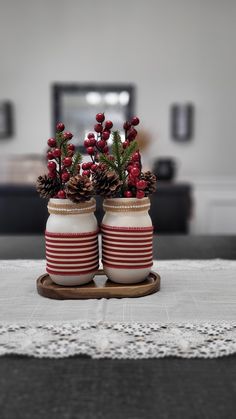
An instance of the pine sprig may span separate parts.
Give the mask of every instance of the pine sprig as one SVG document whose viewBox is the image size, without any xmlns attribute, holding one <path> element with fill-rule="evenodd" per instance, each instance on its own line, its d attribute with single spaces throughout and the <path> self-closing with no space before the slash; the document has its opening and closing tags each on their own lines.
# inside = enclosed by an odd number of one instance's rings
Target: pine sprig
<svg viewBox="0 0 236 419">
<path fill-rule="evenodd" d="M 71 165 L 70 173 L 73 175 L 75 175 L 77 171 L 77 166 L 82 160 L 82 156 L 78 150 L 74 155 L 73 158 L 72 167 Z"/>
<path fill-rule="evenodd" d="M 130 159 L 134 153 L 138 148 L 138 144 L 137 141 L 132 141 L 129 146 L 125 149 L 123 154 L 122 157 L 122 169 L 124 172 L 124 170 Z"/>
<path fill-rule="evenodd" d="M 108 158 L 105 154 L 101 154 L 99 157 L 100 162 L 104 163 L 107 167 L 111 169 L 116 171 L 118 174 L 118 169 L 115 163 Z"/>
<path fill-rule="evenodd" d="M 122 143 L 119 131 L 117 130 L 118 131 L 113 131 L 112 136 L 113 136 L 112 153 L 114 158 L 114 162 L 116 163 L 117 172 L 120 180 L 123 180 L 122 165 L 121 161 L 121 157 L 123 150 Z"/>
</svg>

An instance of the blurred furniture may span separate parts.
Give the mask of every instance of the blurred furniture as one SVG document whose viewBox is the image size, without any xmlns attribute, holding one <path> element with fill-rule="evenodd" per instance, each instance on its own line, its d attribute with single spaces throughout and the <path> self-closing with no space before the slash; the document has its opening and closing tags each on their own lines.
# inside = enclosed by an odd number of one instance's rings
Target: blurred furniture
<svg viewBox="0 0 236 419">
<path fill-rule="evenodd" d="M 48 216 L 46 200 L 41 199 L 36 191 L 34 186 L 8 185 L 0 185 L 0 234 L 39 234 L 44 233 L 46 221 Z"/>
<path fill-rule="evenodd" d="M 43 234 L 48 216 L 47 207 L 47 200 L 41 199 L 35 189 L 35 186 L 25 185 L 0 185 L 0 234 Z M 175 184 L 164 182 L 158 184 L 158 190 L 153 194 L 151 199 L 152 203 L 150 213 L 153 223 L 155 233 L 175 233 L 184 234 L 188 232 L 188 224 L 191 208 L 191 189 L 189 185 L 185 184 Z M 102 199 L 97 196 L 97 208 L 95 214 L 100 225 L 104 214 L 102 207 Z"/>
</svg>

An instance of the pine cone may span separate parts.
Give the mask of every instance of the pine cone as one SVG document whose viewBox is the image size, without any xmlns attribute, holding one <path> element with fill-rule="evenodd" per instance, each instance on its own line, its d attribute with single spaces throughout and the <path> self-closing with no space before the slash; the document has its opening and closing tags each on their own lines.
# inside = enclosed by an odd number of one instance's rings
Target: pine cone
<svg viewBox="0 0 236 419">
<path fill-rule="evenodd" d="M 75 176 L 70 178 L 70 180 L 68 181 L 66 190 L 65 190 L 67 198 L 74 202 L 74 203 L 78 203 L 83 202 L 89 200 L 92 196 L 94 191 L 93 190 L 93 186 L 91 180 L 86 176 L 77 175 Z"/>
<path fill-rule="evenodd" d="M 50 198 L 56 195 L 57 193 L 60 189 L 60 184 L 58 179 L 56 178 L 50 178 L 46 175 L 42 175 L 44 176 L 39 176 L 36 182 L 36 189 L 42 198 Z"/>
<path fill-rule="evenodd" d="M 152 172 L 148 171 L 147 172 L 141 173 L 140 179 L 144 180 L 147 182 L 147 186 L 144 191 L 146 196 L 150 195 L 154 192 L 156 191 L 157 185 L 157 179 L 155 175 Z"/>
<path fill-rule="evenodd" d="M 99 168 L 98 167 L 96 171 L 93 175 L 93 182 L 95 193 L 106 198 L 110 198 L 114 197 L 119 193 L 121 186 L 122 182 L 119 180 L 119 176 L 118 175 L 115 171 L 111 170 L 106 170 Z"/>
</svg>

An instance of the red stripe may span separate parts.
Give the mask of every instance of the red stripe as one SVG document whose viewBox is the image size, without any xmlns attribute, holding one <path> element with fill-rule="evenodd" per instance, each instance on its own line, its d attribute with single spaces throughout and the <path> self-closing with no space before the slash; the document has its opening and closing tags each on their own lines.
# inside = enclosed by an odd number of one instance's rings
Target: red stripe
<svg viewBox="0 0 236 419">
<path fill-rule="evenodd" d="M 142 239 L 134 240 L 124 240 L 119 238 L 115 239 L 111 239 L 106 236 L 103 236 L 103 241 L 107 243 L 134 243 L 132 244 L 136 245 L 136 243 L 148 243 L 152 244 L 152 237 L 151 239 L 147 239 L 141 240 Z"/>
<path fill-rule="evenodd" d="M 46 251 L 47 251 L 53 254 L 57 255 L 64 254 L 73 255 L 73 254 L 77 255 L 78 253 L 81 254 L 86 254 L 90 251 L 94 251 L 94 252 L 98 250 L 98 246 L 94 247 L 95 246 L 91 247 L 86 248 L 88 249 L 81 248 L 85 250 L 81 250 L 79 249 L 77 250 L 65 250 L 49 249 L 47 246 Z"/>
<path fill-rule="evenodd" d="M 129 249 L 131 248 L 135 250 L 137 247 L 138 249 L 147 247 L 149 248 L 152 247 L 152 242 L 148 243 L 149 244 L 145 244 L 137 245 L 138 244 L 131 242 L 134 244 L 132 245 L 127 245 L 116 243 L 113 245 L 113 244 L 109 242 L 103 241 L 107 247 L 111 247 L 110 246 L 114 248 L 114 247 L 119 248 L 129 248 Z"/>
<path fill-rule="evenodd" d="M 109 253 L 113 253 L 117 252 L 122 253 L 122 257 L 123 257 L 123 253 L 126 254 L 134 253 L 137 254 L 141 254 L 145 252 L 150 253 L 148 252 L 152 252 L 152 248 L 150 245 L 150 250 L 148 249 L 143 249 L 143 247 L 142 245 L 142 249 L 135 249 L 137 248 L 129 249 L 123 249 L 123 245 L 121 249 L 112 249 L 111 247 L 104 244 L 103 245 L 103 252 L 106 252 L 107 249 Z"/>
<path fill-rule="evenodd" d="M 96 242 L 97 238 L 96 236 L 95 238 L 87 239 L 69 240 L 57 240 L 47 239 L 46 237 L 46 243 L 51 244 L 74 244 L 87 243 L 91 243 Z"/>
<path fill-rule="evenodd" d="M 71 249 L 83 249 L 88 248 L 93 249 L 97 246 L 97 242 L 90 244 L 87 245 L 83 244 L 81 246 L 79 245 L 72 246 L 74 245 L 66 246 L 66 247 L 62 245 L 61 247 L 60 245 L 56 246 L 51 244 L 47 244 L 46 242 L 46 248 L 49 249 L 49 248 L 54 249 L 66 249 L 64 250 Z"/>
<path fill-rule="evenodd" d="M 62 256 L 62 254 L 48 254 L 50 253 L 46 252 L 46 257 L 50 258 L 59 259 L 64 259 L 65 257 L 65 260 L 70 259 L 75 259 L 77 260 L 86 258 L 86 256 L 93 256 L 98 255 L 98 251 L 94 252 L 80 255 L 74 255 L 70 256 L 68 255 Z"/>
<path fill-rule="evenodd" d="M 101 229 L 102 229 L 110 231 L 115 231 L 126 232 L 131 231 L 132 233 L 137 231 L 137 233 L 141 231 L 153 231 L 153 226 L 149 227 L 124 227 L 110 226 L 103 224 L 101 225 Z"/>
<path fill-rule="evenodd" d="M 78 275 L 82 275 L 90 273 L 96 272 L 98 268 L 98 265 L 96 268 L 88 269 L 90 270 L 80 271 L 73 272 L 69 271 L 61 272 L 47 268 L 46 267 L 46 271 L 50 274 L 59 275 L 61 276 L 66 275 L 74 276 Z"/>
<path fill-rule="evenodd" d="M 105 233 L 104 232 L 103 237 L 105 237 L 112 240 L 115 239 L 121 238 L 124 239 L 128 238 L 129 240 L 130 238 L 137 239 L 151 239 L 151 241 L 153 236 L 152 234 L 136 235 L 130 234 L 124 235 L 124 233 L 120 234 L 115 234 Z"/>
<path fill-rule="evenodd" d="M 119 263 L 121 264 L 125 262 L 125 263 L 132 264 L 132 266 L 136 266 L 133 264 L 137 263 L 137 261 L 133 259 L 129 259 L 124 261 L 123 259 L 118 259 L 107 257 L 103 257 L 103 259 L 104 263 L 108 262 L 109 263 Z M 152 257 L 148 257 L 150 258 L 141 258 L 138 262 L 146 264 L 145 263 L 153 262 L 152 261 Z M 139 266 L 138 264 L 137 266 Z"/>
<path fill-rule="evenodd" d="M 154 263 L 149 264 L 151 263 L 146 264 L 136 267 L 128 265 L 123 265 L 125 264 L 119 265 L 107 263 L 103 261 L 102 260 L 103 265 L 109 267 L 116 269 L 133 269 L 137 270 L 139 269 L 148 268 L 152 266 L 153 264 Z"/>
<path fill-rule="evenodd" d="M 76 233 L 56 233 L 45 231 L 45 236 L 59 238 L 74 238 L 94 236 L 98 234 L 99 233 L 99 229 L 96 229 L 98 230 L 92 232 Z"/>
<path fill-rule="evenodd" d="M 73 270 L 74 269 L 80 268 L 81 270 L 93 267 L 98 265 L 98 262 L 94 261 L 92 263 L 88 263 L 82 266 L 77 266 L 71 267 L 73 266 L 67 266 L 67 264 L 66 263 L 64 267 L 60 267 L 63 269 Z M 50 268 L 55 268 L 53 269 L 59 268 L 58 263 L 55 264 L 55 263 L 47 261 L 47 266 Z"/>
<path fill-rule="evenodd" d="M 107 258 L 113 257 L 116 258 L 116 257 L 126 259 L 139 259 L 151 257 L 152 259 L 152 250 L 146 253 L 142 253 L 142 255 L 138 254 L 130 255 L 132 254 L 125 254 L 121 253 L 115 254 L 112 252 L 106 252 L 104 249 L 103 251 L 103 256 L 105 256 Z"/>
<path fill-rule="evenodd" d="M 79 261 L 63 260 L 49 260 L 47 257 L 47 263 L 57 265 L 58 263 L 58 265 L 62 264 L 67 265 L 67 264 L 69 265 L 73 264 L 75 265 L 83 262 Z M 95 262 L 94 261 L 98 260 L 98 255 L 96 255 L 96 256 L 88 260 L 83 261 L 88 263 L 92 262 L 91 263 L 91 264 Z"/>
</svg>

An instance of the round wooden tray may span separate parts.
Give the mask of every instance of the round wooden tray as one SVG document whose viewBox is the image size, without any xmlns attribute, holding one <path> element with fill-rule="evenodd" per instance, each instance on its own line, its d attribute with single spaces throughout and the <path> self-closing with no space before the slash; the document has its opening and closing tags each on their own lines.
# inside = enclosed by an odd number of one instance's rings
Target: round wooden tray
<svg viewBox="0 0 236 419">
<path fill-rule="evenodd" d="M 78 286 L 61 286 L 54 283 L 48 274 L 44 274 L 37 279 L 37 290 L 40 295 L 48 298 L 57 299 L 88 299 L 111 298 L 115 298 L 140 297 L 154 293 L 160 290 L 160 277 L 157 273 L 153 272 L 150 273 L 145 281 L 137 284 L 120 284 L 112 282 L 106 277 L 103 270 L 98 270 L 94 279 L 94 280 L 87 284 Z"/>
</svg>

